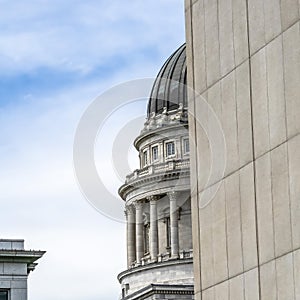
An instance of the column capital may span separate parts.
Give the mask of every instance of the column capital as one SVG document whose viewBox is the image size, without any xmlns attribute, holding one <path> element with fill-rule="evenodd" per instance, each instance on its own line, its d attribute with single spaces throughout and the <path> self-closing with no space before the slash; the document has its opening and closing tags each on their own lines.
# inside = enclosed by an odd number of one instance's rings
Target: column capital
<svg viewBox="0 0 300 300">
<path fill-rule="evenodd" d="M 142 209 L 144 203 L 143 199 L 142 201 L 137 201 L 133 204 L 136 210 L 141 209 Z"/>
<path fill-rule="evenodd" d="M 135 213 L 135 209 L 134 205 L 129 205 L 125 207 L 125 212 L 126 216 L 129 215 L 131 215 Z"/>
<path fill-rule="evenodd" d="M 150 201 L 150 204 L 155 202 L 155 201 L 159 200 L 159 196 L 157 195 L 150 195 L 152 196 L 148 196 L 147 199 L 148 200 Z"/>
<path fill-rule="evenodd" d="M 167 194 L 169 198 L 170 201 L 176 201 L 178 198 L 180 192 L 176 191 L 170 191 L 172 192 L 168 192 Z"/>
</svg>

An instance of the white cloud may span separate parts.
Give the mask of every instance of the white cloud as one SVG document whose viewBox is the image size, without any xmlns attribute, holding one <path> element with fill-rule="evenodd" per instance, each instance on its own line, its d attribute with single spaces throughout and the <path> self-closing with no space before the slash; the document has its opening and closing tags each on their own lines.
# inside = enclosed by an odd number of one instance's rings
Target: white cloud
<svg viewBox="0 0 300 300">
<path fill-rule="evenodd" d="M 101 83 L 95 82 L 69 90 L 60 90 L 50 98 L 40 98 L 32 95 L 25 103 L 19 103 L 2 110 L 0 117 L 1 136 L 0 157 L 0 199 L 2 215 L 0 219 L 1 232 L 3 237 L 25 238 L 28 248 L 48 250 L 47 255 L 43 258 L 30 280 L 30 294 L 32 300 L 42 299 L 47 300 L 54 299 L 57 293 L 64 295 L 59 298 L 63 300 L 74 299 L 116 299 L 119 293 L 119 287 L 115 276 L 125 267 L 126 256 L 125 235 L 124 226 L 104 217 L 92 208 L 80 193 L 73 171 L 72 158 L 72 150 L 74 133 L 82 113 L 89 103 L 104 86 L 110 87 L 110 83 L 106 81 Z M 81 257 L 85 252 L 92 253 L 94 258 L 83 262 Z M 106 289 L 101 288 L 102 284 L 106 285 Z M 114 80 L 124 76 L 120 74 Z M 89 293 L 85 294 L 88 286 Z"/>
<path fill-rule="evenodd" d="M 30 291 L 31 299 L 80 299 L 116 299 L 119 292 L 116 276 L 125 266 L 124 226 L 108 219 L 97 213 L 88 203 L 80 193 L 74 176 L 72 162 L 72 153 L 73 135 L 79 118 L 84 108 L 90 102 L 79 98 L 85 99 L 84 94 L 98 88 L 90 86 L 81 90 L 65 92 L 51 101 L 45 100 L 37 103 L 35 98 L 28 106 L 22 104 L 11 107 L 3 112 L 0 119 L 0 127 L 6 129 L 2 133 L 2 142 L 0 162 L 0 191 L 1 215 L 0 222 L 2 237 L 26 238 L 27 248 L 43 249 L 48 252 L 30 278 Z M 115 253 L 115 258 L 110 257 L 116 248 L 122 253 Z M 103 290 L 99 284 L 101 280 L 107 288 Z M 111 228 L 110 232 L 107 231 L 107 226 Z"/>
<path fill-rule="evenodd" d="M 151 1 L 131 1 L 129 6 L 127 1 L 116 0 L 111 2 L 103 1 L 26 1 L 26 3 L 6 1 L 2 4 L 0 15 L 0 24 L 3 24 L 0 37 L 0 66 L 10 71 L 30 71 L 38 67 L 58 68 L 66 70 L 87 72 L 100 65 L 104 65 L 115 57 L 127 57 L 133 61 L 136 53 L 146 49 L 150 50 L 155 48 L 159 51 L 164 51 L 168 48 L 170 43 L 176 45 L 179 34 L 183 40 L 184 28 L 173 15 L 184 5 L 179 1 L 164 0 L 159 3 Z"/>
<path fill-rule="evenodd" d="M 162 63 L 182 41 L 184 32 L 183 15 L 183 0 L 143 1 L 68 1 L 52 0 L 6 1 L 0 0 L 0 76 L 17 77 L 29 72 L 35 72 L 38 78 L 40 68 L 52 68 L 58 72 L 70 71 L 85 75 L 96 70 L 102 66 L 108 65 L 108 69 L 101 78 L 91 77 L 88 83 L 84 75 L 82 82 L 46 88 L 39 92 L 28 90 L 25 82 L 19 87 L 22 100 L 0 106 L 0 199 L 1 213 L 0 224 L 2 237 L 26 238 L 27 248 L 43 249 L 48 251 L 30 278 L 30 300 L 49 299 L 74 300 L 117 299 L 120 290 L 115 276 L 125 267 L 126 250 L 124 226 L 110 220 L 99 214 L 88 204 L 80 193 L 73 173 L 72 156 L 73 137 L 81 115 L 91 100 L 101 92 L 120 82 L 145 76 L 155 76 Z M 119 62 L 120 58 L 126 60 L 126 63 Z M 8 92 L 14 93 L 14 88 Z M 89 295 L 85 294 L 88 289 Z"/>
</svg>

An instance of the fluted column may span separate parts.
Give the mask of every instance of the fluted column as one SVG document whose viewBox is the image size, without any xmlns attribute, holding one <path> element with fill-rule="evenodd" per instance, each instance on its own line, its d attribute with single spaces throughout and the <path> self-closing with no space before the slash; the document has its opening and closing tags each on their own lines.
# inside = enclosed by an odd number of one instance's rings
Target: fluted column
<svg viewBox="0 0 300 300">
<path fill-rule="evenodd" d="M 152 261 L 156 261 L 157 260 L 158 250 L 158 232 L 157 213 L 157 203 L 158 197 L 156 196 L 151 196 L 148 198 L 150 201 L 150 256 Z"/>
<path fill-rule="evenodd" d="M 126 207 L 127 227 L 127 262 L 128 268 L 135 262 L 136 258 L 136 231 L 135 208 L 131 205 Z"/>
<path fill-rule="evenodd" d="M 143 203 L 141 202 L 137 202 L 135 203 L 136 215 L 136 258 L 137 264 L 141 264 L 141 260 L 144 255 L 144 231 L 143 212 Z"/>
<path fill-rule="evenodd" d="M 177 202 L 178 192 L 170 192 L 168 194 L 170 202 L 170 220 L 171 240 L 171 257 L 174 258 L 178 258 L 179 252 L 179 246 L 178 227 L 178 221 Z"/>
</svg>

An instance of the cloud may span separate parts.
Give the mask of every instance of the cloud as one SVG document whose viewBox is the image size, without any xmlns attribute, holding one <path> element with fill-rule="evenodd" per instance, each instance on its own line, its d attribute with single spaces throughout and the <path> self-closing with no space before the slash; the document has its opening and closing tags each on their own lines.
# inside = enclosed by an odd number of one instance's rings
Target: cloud
<svg viewBox="0 0 300 300">
<path fill-rule="evenodd" d="M 182 8 L 182 1 L 166 0 L 160 1 L 159 5 L 152 1 L 131 1 L 129 6 L 127 2 L 119 0 L 111 1 L 72 1 L 30 1 L 26 3 L 6 1 L 2 4 L 0 15 L 0 29 L 0 65 L 3 72 L 28 72 L 40 67 L 54 68 L 86 73 L 93 71 L 95 67 L 99 67 L 114 57 L 122 57 L 126 60 L 134 60 L 135 55 L 142 50 L 155 51 L 159 55 L 162 50 L 167 48 L 169 43 L 176 43 L 180 33 L 183 41 L 184 29 L 174 17 L 175 12 Z"/>
<path fill-rule="evenodd" d="M 94 210 L 80 193 L 73 173 L 72 150 L 74 134 L 79 120 L 85 108 L 100 93 L 118 83 L 137 78 L 155 76 L 165 60 L 184 40 L 183 1 L 173 0 L 163 0 L 159 2 L 148 0 L 114 1 L 42 0 L 18 1 L 0 0 L 0 166 L 0 224 L 2 237 L 26 238 L 27 248 L 43 249 L 48 251 L 30 278 L 30 300 L 70 299 L 75 300 L 116 299 L 119 293 L 116 276 L 125 266 L 126 251 L 124 225 L 111 221 Z"/>
<path fill-rule="evenodd" d="M 98 87 L 87 86 L 78 90 L 61 91 L 52 99 L 42 99 L 37 103 L 35 99 L 6 108 L 2 113 L 0 119 L 1 134 L 0 159 L 0 191 L 1 215 L 0 222 L 2 237 L 13 238 L 26 238 L 27 248 L 47 250 L 47 254 L 41 261 L 35 272 L 30 277 L 30 291 L 31 299 L 54 299 L 60 295 L 59 299 L 107 299 L 116 299 L 119 293 L 116 276 L 125 266 L 124 226 L 105 218 L 94 210 L 81 195 L 74 176 L 72 162 L 72 148 L 74 131 L 81 114 L 88 102 L 86 94 L 93 93 Z M 107 259 L 111 254 L 113 249 L 119 249 L 121 253 L 116 253 L 116 258 L 112 264 Z M 103 290 L 99 284 L 101 280 L 107 288 Z M 92 254 L 94 259 L 85 259 Z M 105 230 L 109 227 L 110 231 Z"/>
</svg>

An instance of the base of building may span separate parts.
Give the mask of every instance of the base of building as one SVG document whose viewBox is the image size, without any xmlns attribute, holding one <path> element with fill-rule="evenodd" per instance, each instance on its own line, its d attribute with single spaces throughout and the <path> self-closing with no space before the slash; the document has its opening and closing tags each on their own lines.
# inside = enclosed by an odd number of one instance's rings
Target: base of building
<svg viewBox="0 0 300 300">
<path fill-rule="evenodd" d="M 168 285 L 156 284 L 152 284 L 132 294 L 121 299 L 124 300 L 157 300 L 161 299 L 170 300 L 194 300 L 194 285 Z"/>
</svg>

